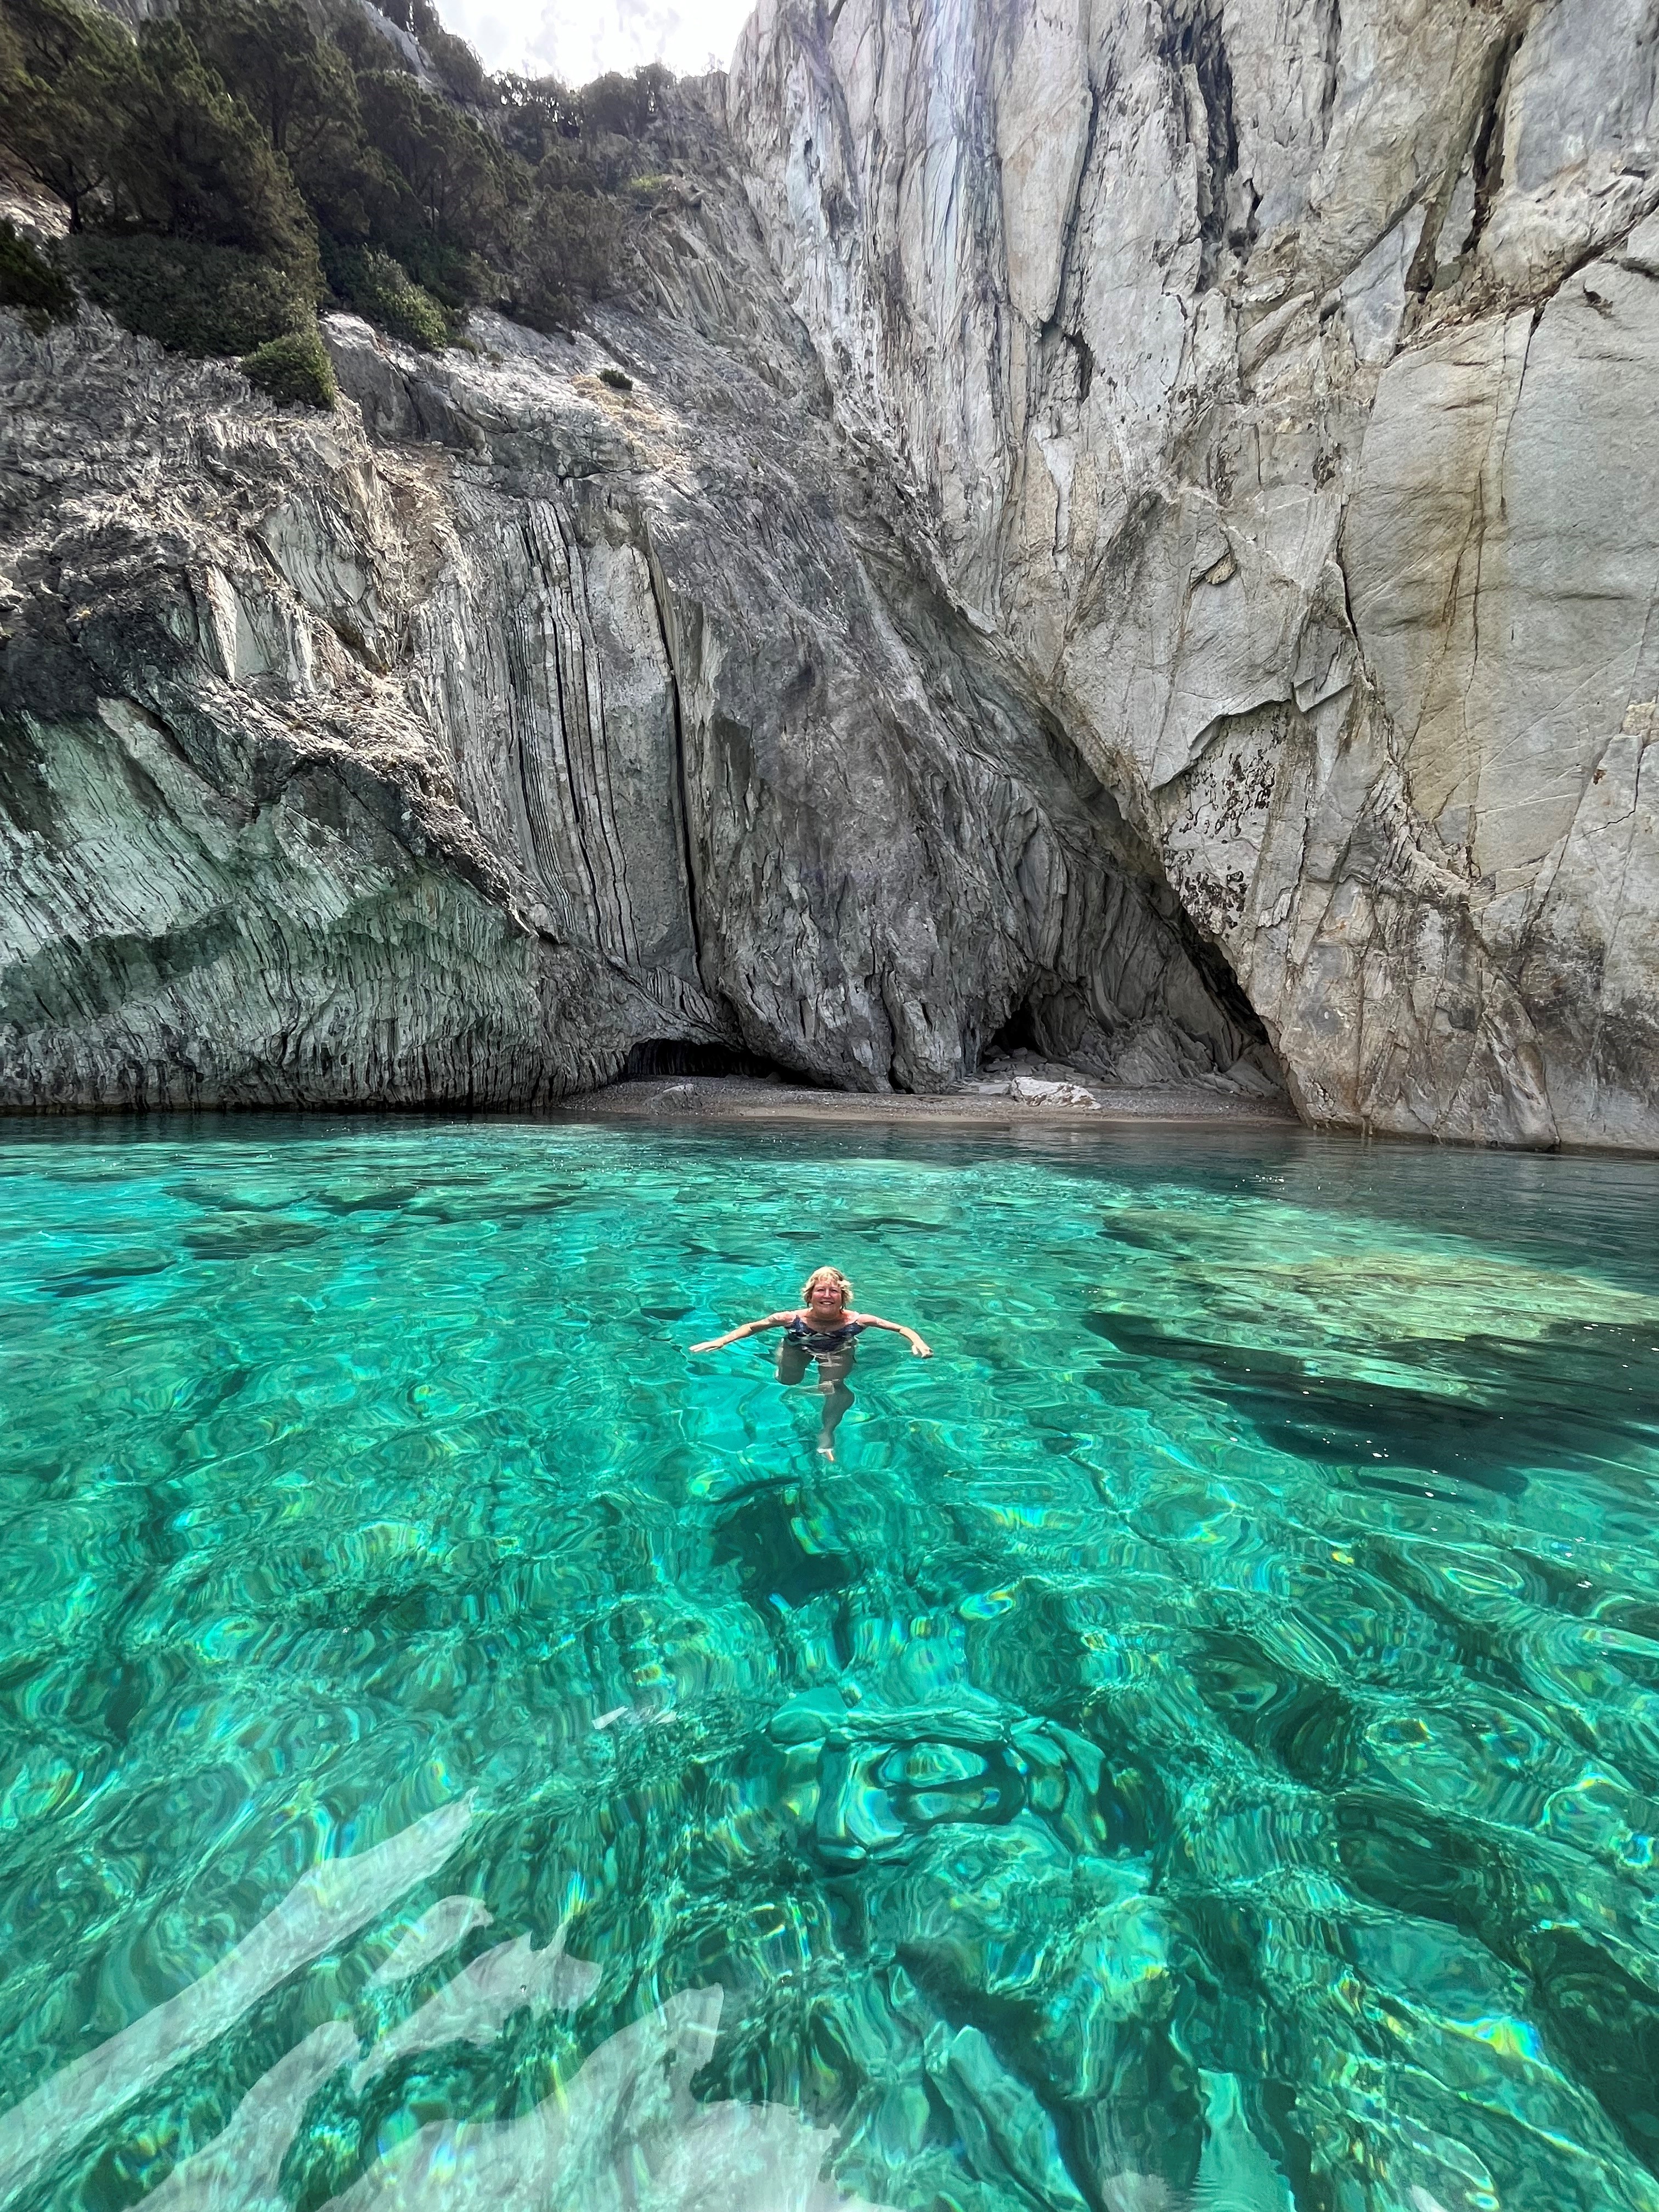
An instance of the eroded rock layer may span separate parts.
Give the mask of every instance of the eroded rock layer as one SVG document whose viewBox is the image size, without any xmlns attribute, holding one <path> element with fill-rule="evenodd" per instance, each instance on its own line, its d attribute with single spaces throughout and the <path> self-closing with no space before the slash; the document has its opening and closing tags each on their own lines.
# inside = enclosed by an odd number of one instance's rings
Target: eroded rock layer
<svg viewBox="0 0 1659 2212">
<path fill-rule="evenodd" d="M 764 231 L 852 433 L 916 486 L 941 571 L 1148 840 L 1191 921 L 1220 949 L 1267 1029 L 1304 1114 L 1312 1121 L 1506 1142 L 1659 1143 L 1659 858 L 1645 756 L 1655 718 L 1659 285 L 1652 10 L 1589 0 L 1451 4 L 1057 0 L 944 9 L 912 0 L 763 0 L 739 46 L 729 104 Z"/>
</svg>

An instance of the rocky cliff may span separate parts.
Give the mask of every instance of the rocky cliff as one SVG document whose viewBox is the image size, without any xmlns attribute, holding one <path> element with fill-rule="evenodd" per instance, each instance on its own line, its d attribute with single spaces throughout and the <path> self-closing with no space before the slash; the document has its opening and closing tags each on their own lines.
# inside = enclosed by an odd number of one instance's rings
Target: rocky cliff
<svg viewBox="0 0 1659 2212">
<path fill-rule="evenodd" d="M 734 64 L 730 110 L 771 252 L 854 437 L 916 489 L 939 568 L 961 605 L 1103 782 L 1263 1021 L 1307 1119 L 1520 1144 L 1659 1142 L 1659 855 L 1644 757 L 1656 718 L 1659 351 L 1654 13 L 1638 0 L 1291 1 L 1026 0 L 1021 6 L 762 0 Z"/>
<path fill-rule="evenodd" d="M 173 360 L 93 313 L 42 338 L 0 316 L 6 388 L 0 1096 L 11 1107 L 539 1101 L 591 1086 L 689 1043 L 859 1089 L 949 1087 L 1017 1005 L 1042 1007 L 1052 1038 L 1132 1081 L 1272 1066 L 1257 1025 L 1106 789 L 915 559 L 897 489 L 839 437 L 805 332 L 785 307 L 714 113 L 686 97 L 686 169 L 635 240 L 635 299 L 574 343 L 479 318 L 473 349 L 420 357 L 343 317 L 326 327 L 344 402 L 332 418 L 266 406 L 233 368 Z"/>
<path fill-rule="evenodd" d="M 1310 1121 L 1506 1142 L 1659 1143 L 1659 859 L 1639 769 L 1656 713 L 1651 408 L 1659 348 L 1659 171 L 1650 177 L 1652 27 L 1576 6 L 1114 8 L 765 4 L 748 28 L 731 82 L 684 91 L 676 175 L 636 226 L 630 291 L 574 344 L 479 317 L 471 349 L 419 357 L 343 317 L 327 330 L 344 401 L 331 418 L 269 407 L 232 368 L 172 360 L 93 314 L 42 338 L 0 313 L 6 416 L 0 489 L 0 1101 L 8 1106 L 544 1101 L 698 1045 L 858 1089 L 948 1089 L 1000 1030 L 1119 1080 L 1285 1081 Z"/>
</svg>

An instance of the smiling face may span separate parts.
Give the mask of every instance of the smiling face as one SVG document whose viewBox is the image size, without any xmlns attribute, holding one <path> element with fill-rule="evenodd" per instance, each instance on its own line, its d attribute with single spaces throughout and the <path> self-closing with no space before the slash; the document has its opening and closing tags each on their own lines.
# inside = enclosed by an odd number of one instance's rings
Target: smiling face
<svg viewBox="0 0 1659 2212">
<path fill-rule="evenodd" d="M 850 1301 L 852 1286 L 838 1269 L 827 1267 L 814 1270 L 803 1288 L 803 1302 L 808 1311 L 817 1320 L 832 1320 Z"/>
</svg>

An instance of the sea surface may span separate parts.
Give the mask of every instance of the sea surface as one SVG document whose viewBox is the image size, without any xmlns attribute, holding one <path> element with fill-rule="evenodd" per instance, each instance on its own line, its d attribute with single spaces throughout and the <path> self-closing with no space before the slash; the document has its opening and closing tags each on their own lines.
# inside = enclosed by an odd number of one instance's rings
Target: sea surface
<svg viewBox="0 0 1659 2212">
<path fill-rule="evenodd" d="M 948 1140 L 902 1130 L 645 1131 L 602 1124 L 235 1120 L 10 1127 L 0 1149 L 0 2205 L 171 2212 L 1659 2212 L 1659 1162 L 1507 1156 L 1175 1128 Z M 780 1389 L 763 1340 L 691 1357 L 690 1343 L 785 1305 L 819 1261 L 851 1273 L 859 1305 L 917 1327 L 935 1356 L 866 1334 L 833 1462 L 817 1455 L 817 1396 Z"/>
</svg>

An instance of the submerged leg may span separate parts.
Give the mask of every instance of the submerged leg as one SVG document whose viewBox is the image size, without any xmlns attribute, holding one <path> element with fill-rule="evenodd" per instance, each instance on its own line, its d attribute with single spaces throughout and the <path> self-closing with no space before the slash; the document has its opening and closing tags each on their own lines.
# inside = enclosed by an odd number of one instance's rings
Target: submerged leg
<svg viewBox="0 0 1659 2212">
<path fill-rule="evenodd" d="M 824 1407 L 817 1449 L 821 1455 L 833 1459 L 835 1433 L 846 1412 L 854 1402 L 853 1394 L 843 1382 L 823 1386 Z"/>
<path fill-rule="evenodd" d="M 820 1431 L 816 1449 L 820 1455 L 833 1460 L 835 1433 L 854 1398 L 845 1379 L 854 1363 L 854 1351 L 850 1346 L 846 1352 L 818 1361 L 819 1389 L 823 1402 Z"/>
<path fill-rule="evenodd" d="M 776 1364 L 777 1380 L 785 1386 L 798 1384 L 804 1379 L 810 1356 L 800 1345 L 786 1340 L 779 1348 Z"/>
</svg>

